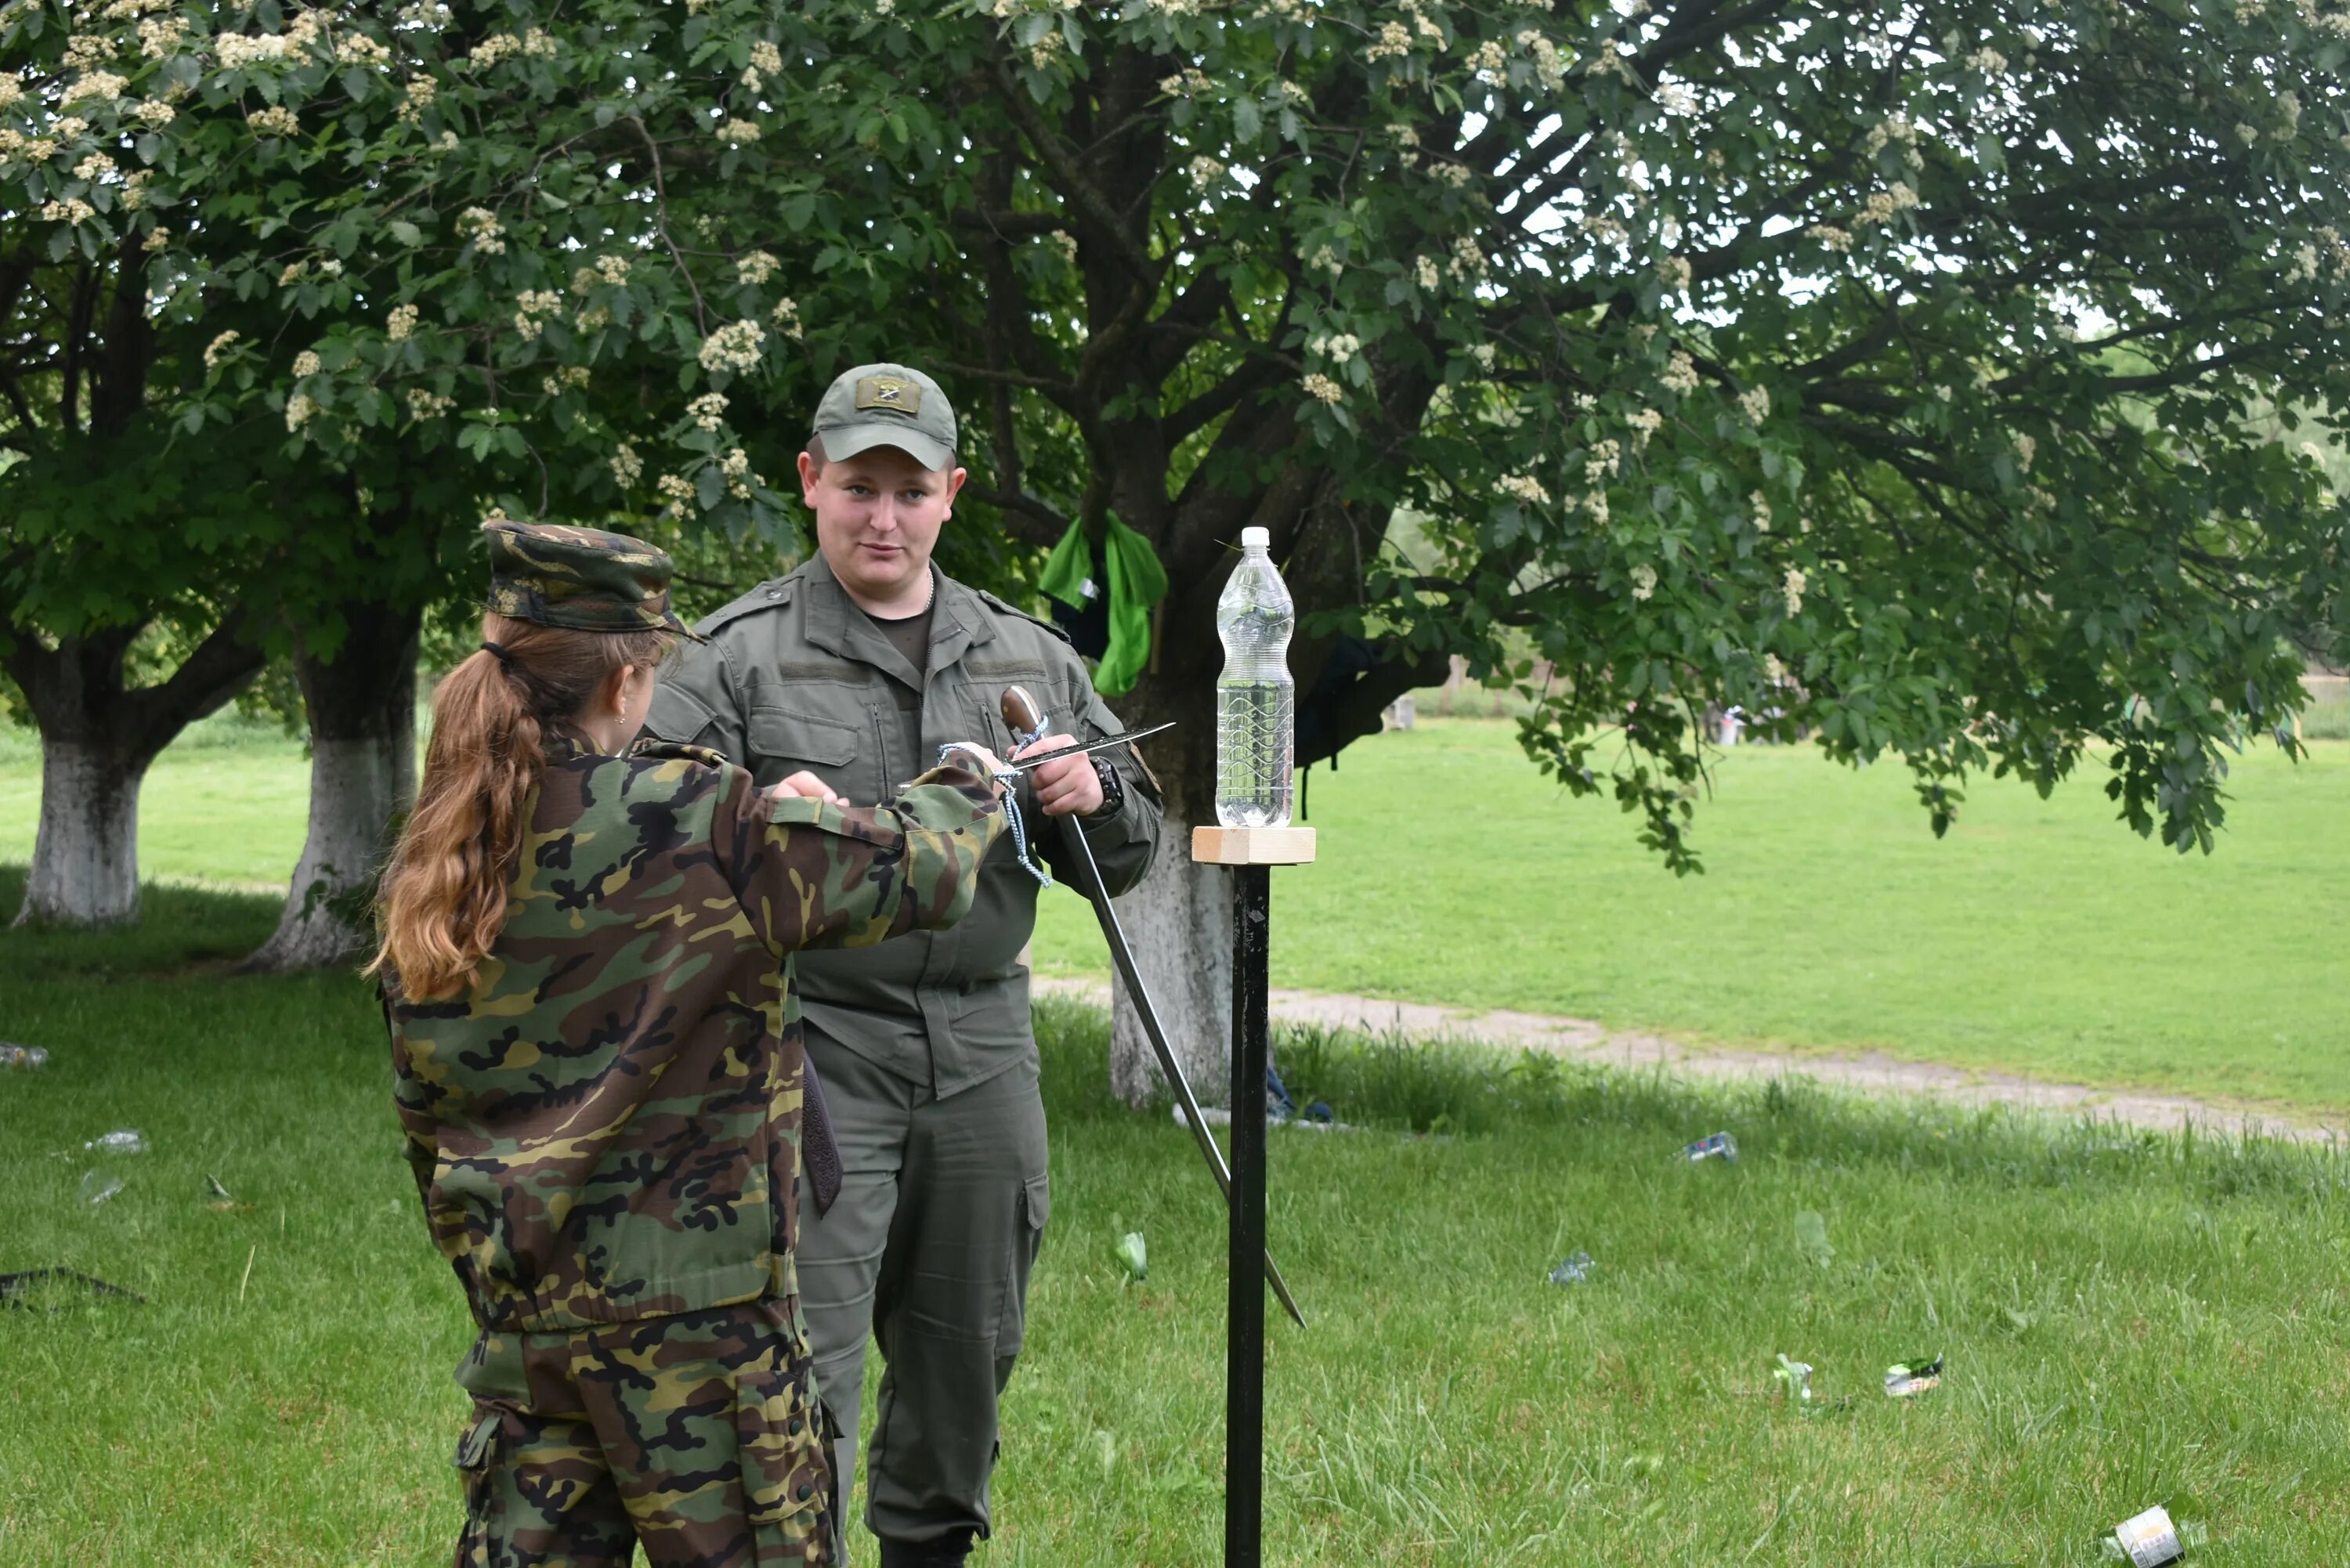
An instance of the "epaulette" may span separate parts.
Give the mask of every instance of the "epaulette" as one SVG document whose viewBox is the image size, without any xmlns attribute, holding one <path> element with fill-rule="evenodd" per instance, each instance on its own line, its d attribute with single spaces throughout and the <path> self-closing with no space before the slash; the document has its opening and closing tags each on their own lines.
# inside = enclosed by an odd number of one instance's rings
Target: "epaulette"
<svg viewBox="0 0 2350 1568">
<path fill-rule="evenodd" d="M 1073 643 L 1069 634 L 1060 627 L 1050 620 L 1035 615 L 1022 609 L 989 590 L 976 589 L 977 595 L 990 607 L 1028 622 L 1040 628 L 1066 644 Z"/>
<path fill-rule="evenodd" d="M 715 750 L 688 743 L 645 738 L 638 742 L 629 752 L 631 758 L 646 760 L 683 760 L 697 763 L 714 769 L 723 769 L 730 760 Z"/>
<path fill-rule="evenodd" d="M 765 582 L 707 616 L 697 626 L 695 629 L 706 637 L 726 625 L 753 614 L 786 607 L 791 604 L 797 583 L 795 577 L 787 576 Z"/>
</svg>

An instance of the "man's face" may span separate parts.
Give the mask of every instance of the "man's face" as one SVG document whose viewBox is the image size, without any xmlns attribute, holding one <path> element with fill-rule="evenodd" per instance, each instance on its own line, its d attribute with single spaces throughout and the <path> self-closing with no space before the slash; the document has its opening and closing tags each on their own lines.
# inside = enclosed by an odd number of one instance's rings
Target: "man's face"
<svg viewBox="0 0 2350 1568">
<path fill-rule="evenodd" d="M 806 452 L 798 458 L 804 500 L 815 515 L 817 545 L 837 576 L 856 598 L 887 603 L 910 594 L 926 576 L 937 539 L 966 476 L 966 470 L 928 471 L 903 450 L 883 445 L 817 466 Z"/>
</svg>

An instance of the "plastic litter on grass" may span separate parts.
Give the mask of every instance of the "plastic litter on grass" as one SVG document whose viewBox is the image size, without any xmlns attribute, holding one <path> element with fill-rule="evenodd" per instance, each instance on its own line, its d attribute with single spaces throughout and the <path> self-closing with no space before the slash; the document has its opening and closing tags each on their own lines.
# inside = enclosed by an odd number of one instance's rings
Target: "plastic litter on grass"
<svg viewBox="0 0 2350 1568">
<path fill-rule="evenodd" d="M 1738 1151 L 1735 1140 L 1728 1131 L 1721 1131 L 1686 1145 L 1680 1152 L 1680 1158 L 1692 1164 L 1712 1158 L 1732 1166 L 1738 1162 Z"/>
<path fill-rule="evenodd" d="M 1569 1286 L 1585 1282 L 1595 1266 L 1595 1261 L 1587 1251 L 1576 1251 L 1549 1271 L 1547 1278 L 1552 1284 L 1562 1286 Z"/>
</svg>

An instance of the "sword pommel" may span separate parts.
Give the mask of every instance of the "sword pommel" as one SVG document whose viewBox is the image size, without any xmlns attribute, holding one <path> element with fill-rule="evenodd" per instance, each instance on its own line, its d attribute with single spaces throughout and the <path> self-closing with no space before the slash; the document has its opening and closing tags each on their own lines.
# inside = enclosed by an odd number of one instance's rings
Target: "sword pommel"
<svg viewBox="0 0 2350 1568">
<path fill-rule="evenodd" d="M 1000 707 L 1003 721 L 1015 738 L 1040 734 L 1045 722 L 1044 710 L 1023 686 L 1014 685 L 1006 688 L 1002 696 Z"/>
</svg>

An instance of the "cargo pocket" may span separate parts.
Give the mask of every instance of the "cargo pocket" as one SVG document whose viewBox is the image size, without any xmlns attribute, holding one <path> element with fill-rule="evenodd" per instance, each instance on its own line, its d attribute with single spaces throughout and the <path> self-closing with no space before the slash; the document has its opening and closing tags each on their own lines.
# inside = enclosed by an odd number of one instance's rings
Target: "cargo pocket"
<svg viewBox="0 0 2350 1568">
<path fill-rule="evenodd" d="M 823 1413 L 811 1391 L 812 1364 L 801 1359 L 784 1370 L 745 1369 L 736 1379 L 736 1417 L 741 1473 L 756 1568 L 822 1568 L 832 1563 L 830 1455 Z"/>
<path fill-rule="evenodd" d="M 998 1361 L 1007 1361 L 1018 1355 L 1024 1342 L 1024 1303 L 1033 1271 L 1050 1213 L 1049 1177 L 1042 1173 L 1024 1179 L 1019 1199 L 1020 1212 L 1012 1234 L 1013 1253 L 996 1345 Z"/>
<path fill-rule="evenodd" d="M 498 1460 L 503 1449 L 504 1412 L 477 1403 L 475 1418 L 461 1438 L 452 1461 L 463 1476 L 466 1508 L 465 1524 L 455 1557 L 457 1568 L 489 1568 L 494 1560 L 498 1525 Z"/>
</svg>

